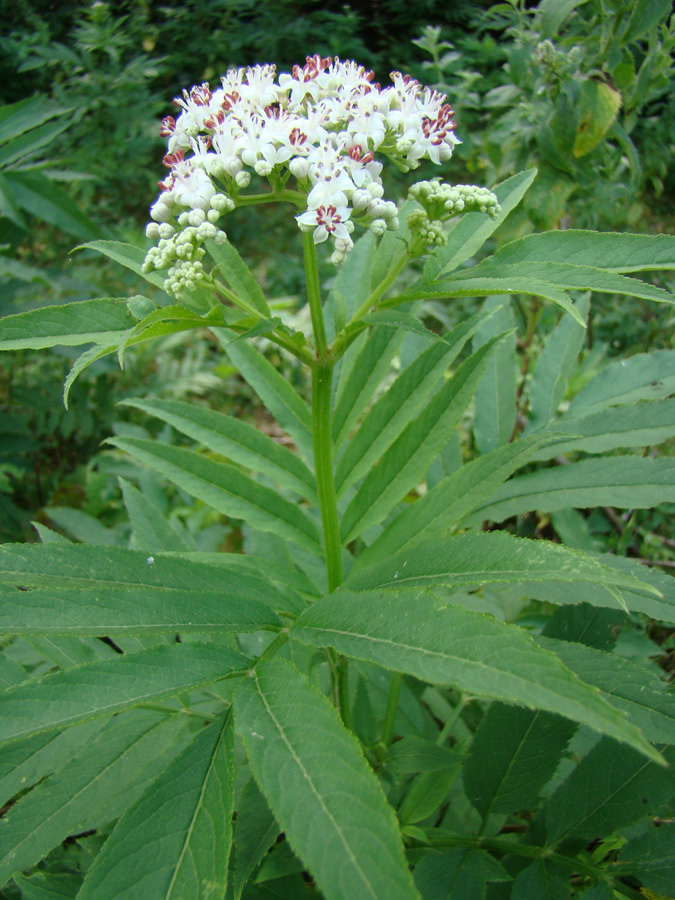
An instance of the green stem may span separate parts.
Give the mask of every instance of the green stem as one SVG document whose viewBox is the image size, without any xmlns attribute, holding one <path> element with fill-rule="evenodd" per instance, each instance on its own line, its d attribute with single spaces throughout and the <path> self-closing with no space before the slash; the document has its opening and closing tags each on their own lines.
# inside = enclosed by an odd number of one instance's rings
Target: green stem
<svg viewBox="0 0 675 900">
<path fill-rule="evenodd" d="M 432 834 L 427 837 L 432 846 L 471 846 L 499 853 L 515 855 L 538 859 L 543 859 L 560 865 L 577 873 L 586 875 L 600 881 L 607 882 L 612 880 L 606 871 L 576 858 L 568 857 L 540 847 L 500 838 L 488 838 L 457 834 L 437 835 Z"/>
<path fill-rule="evenodd" d="M 402 681 L 402 673 L 397 672 L 393 672 L 391 680 L 387 704 L 381 738 L 381 742 L 386 746 L 390 745 L 393 735 L 396 716 L 398 709 L 399 698 Z"/>
<path fill-rule="evenodd" d="M 331 409 L 332 364 L 314 366 L 312 370 L 312 400 L 313 446 L 317 488 L 323 531 L 329 592 L 333 591 L 342 583 L 341 545 L 334 479 L 332 453 L 331 424 Z"/>
<path fill-rule="evenodd" d="M 448 718 L 437 738 L 436 742 L 439 746 L 444 744 L 446 740 L 460 716 L 463 709 L 469 698 L 465 698 L 462 694 L 457 704 Z"/>
<path fill-rule="evenodd" d="M 325 360 L 328 354 L 328 349 L 323 317 L 318 269 L 318 263 L 315 244 L 311 233 L 303 233 L 303 242 L 305 273 L 310 312 L 315 342 L 316 355 L 321 360 Z"/>
</svg>

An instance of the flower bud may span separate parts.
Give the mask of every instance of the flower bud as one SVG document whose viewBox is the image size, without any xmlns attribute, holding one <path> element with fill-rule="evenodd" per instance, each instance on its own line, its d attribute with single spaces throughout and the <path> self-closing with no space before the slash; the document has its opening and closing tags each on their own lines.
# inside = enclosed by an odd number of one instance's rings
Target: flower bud
<svg viewBox="0 0 675 900">
<path fill-rule="evenodd" d="M 289 169 L 292 175 L 298 180 L 302 180 L 306 178 L 309 170 L 309 165 L 306 159 L 301 157 L 295 157 L 289 161 Z"/>
<path fill-rule="evenodd" d="M 250 173 L 246 171 L 239 171 L 235 177 L 236 184 L 241 188 L 245 188 L 249 186 L 251 178 Z"/>
</svg>

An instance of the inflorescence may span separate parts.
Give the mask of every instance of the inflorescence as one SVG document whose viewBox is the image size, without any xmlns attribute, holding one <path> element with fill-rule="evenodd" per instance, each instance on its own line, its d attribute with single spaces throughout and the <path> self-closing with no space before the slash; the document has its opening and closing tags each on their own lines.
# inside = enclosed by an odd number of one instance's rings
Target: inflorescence
<svg viewBox="0 0 675 900">
<path fill-rule="evenodd" d="M 453 113 L 444 95 L 396 71 L 391 74 L 393 85 L 384 88 L 373 82 L 374 74 L 356 63 L 316 55 L 277 78 L 273 64 L 229 70 L 222 80 L 222 86 L 212 91 L 207 83 L 192 88 L 174 101 L 181 114 L 163 119 L 161 134 L 168 138 L 168 152 L 163 161 L 170 173 L 159 185 L 161 192 L 152 209 L 146 234 L 159 243 L 148 252 L 143 270 L 168 269 L 165 289 L 177 296 L 203 279 L 203 241 L 225 242 L 227 236 L 218 224 L 223 214 L 248 201 L 240 192 L 249 186 L 252 171 L 269 180 L 271 199 L 291 199 L 306 209 L 295 217 L 302 232 L 312 233 L 315 244 L 332 239 L 332 263 L 339 264 L 352 249 L 355 224 L 367 227 L 377 235 L 399 228 L 396 204 L 383 198 L 382 163 L 375 158 L 376 153 L 395 162 L 403 170 L 415 169 L 424 158 L 439 164 L 449 159 L 457 142 Z M 480 189 L 423 183 L 443 207 L 442 219 L 447 219 L 448 201 L 459 212 L 463 203 L 479 209 Z M 429 221 L 430 244 L 435 242 L 437 215 L 427 214 Z M 484 193 L 485 212 L 493 209 L 488 191 Z M 285 187 L 291 176 L 296 181 L 292 192 Z"/>
</svg>

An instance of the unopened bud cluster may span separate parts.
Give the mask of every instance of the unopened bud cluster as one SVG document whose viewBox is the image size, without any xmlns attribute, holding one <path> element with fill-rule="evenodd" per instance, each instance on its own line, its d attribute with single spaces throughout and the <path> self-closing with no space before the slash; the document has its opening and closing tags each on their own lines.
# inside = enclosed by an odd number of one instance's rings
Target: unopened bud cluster
<svg viewBox="0 0 675 900">
<path fill-rule="evenodd" d="M 163 158 L 170 175 L 160 183 L 161 194 L 152 208 L 148 235 L 160 241 L 145 260 L 147 268 L 174 268 L 167 281 L 170 291 L 197 279 L 200 245 L 207 237 L 224 239 L 216 224 L 221 214 L 237 206 L 254 173 L 268 180 L 274 194 L 283 193 L 290 178 L 294 179 L 295 198 L 305 198 L 306 208 L 296 218 L 301 230 L 312 233 L 315 244 L 331 239 L 333 246 L 332 262 L 339 264 L 353 247 L 352 234 L 355 224 L 370 228 L 377 236 L 399 227 L 396 204 L 385 199 L 381 178 L 382 164 L 374 154 L 390 159 L 402 170 L 416 168 L 424 158 L 438 164 L 449 159 L 458 140 L 447 97 L 396 71 L 391 74 L 393 85 L 383 88 L 373 81 L 375 75 L 354 62 L 316 56 L 276 78 L 275 66 L 265 65 L 229 70 L 218 88 L 211 90 L 208 84 L 197 85 L 174 101 L 181 114 L 164 119 L 161 132 L 168 140 L 168 154 Z M 188 237 L 178 241 L 177 231 Z"/>
<path fill-rule="evenodd" d="M 408 215 L 407 222 L 414 236 L 418 236 L 428 245 L 442 246 L 448 241 L 444 225 L 451 217 L 468 212 L 479 212 L 487 214 L 492 218 L 496 217 L 501 210 L 496 195 L 486 188 L 472 185 L 450 185 L 434 181 L 421 181 L 410 187 L 408 196 L 418 202 L 422 208 L 415 210 Z"/>
</svg>

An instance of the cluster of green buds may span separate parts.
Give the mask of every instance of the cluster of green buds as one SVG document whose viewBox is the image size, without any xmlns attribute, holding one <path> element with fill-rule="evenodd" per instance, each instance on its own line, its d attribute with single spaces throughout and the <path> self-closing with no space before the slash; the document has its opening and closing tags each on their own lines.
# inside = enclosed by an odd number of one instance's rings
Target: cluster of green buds
<svg viewBox="0 0 675 900">
<path fill-rule="evenodd" d="M 207 240 L 212 240 L 217 244 L 223 244 L 227 239 L 225 232 L 218 228 L 216 223 L 222 214 L 231 211 L 234 207 L 233 201 L 224 194 L 215 194 L 210 200 L 210 209 L 206 212 L 200 208 L 181 213 L 176 224 L 183 230 L 178 230 L 169 223 L 149 223 L 146 229 L 146 235 L 152 239 L 159 239 L 158 245 L 149 249 L 141 269 L 144 273 L 154 270 L 168 270 L 164 285 L 166 291 L 178 298 L 186 291 L 193 289 L 205 276 L 202 262 L 205 252 L 201 245 Z"/>
<path fill-rule="evenodd" d="M 413 236 L 423 240 L 426 245 L 443 246 L 447 241 L 447 234 L 444 226 L 448 220 L 457 215 L 469 212 L 479 212 L 487 214 L 492 218 L 496 217 L 501 210 L 496 195 L 486 188 L 473 185 L 450 185 L 436 181 L 420 181 L 410 187 L 408 197 L 417 201 L 422 208 L 415 210 L 408 215 L 407 221 Z"/>
</svg>

